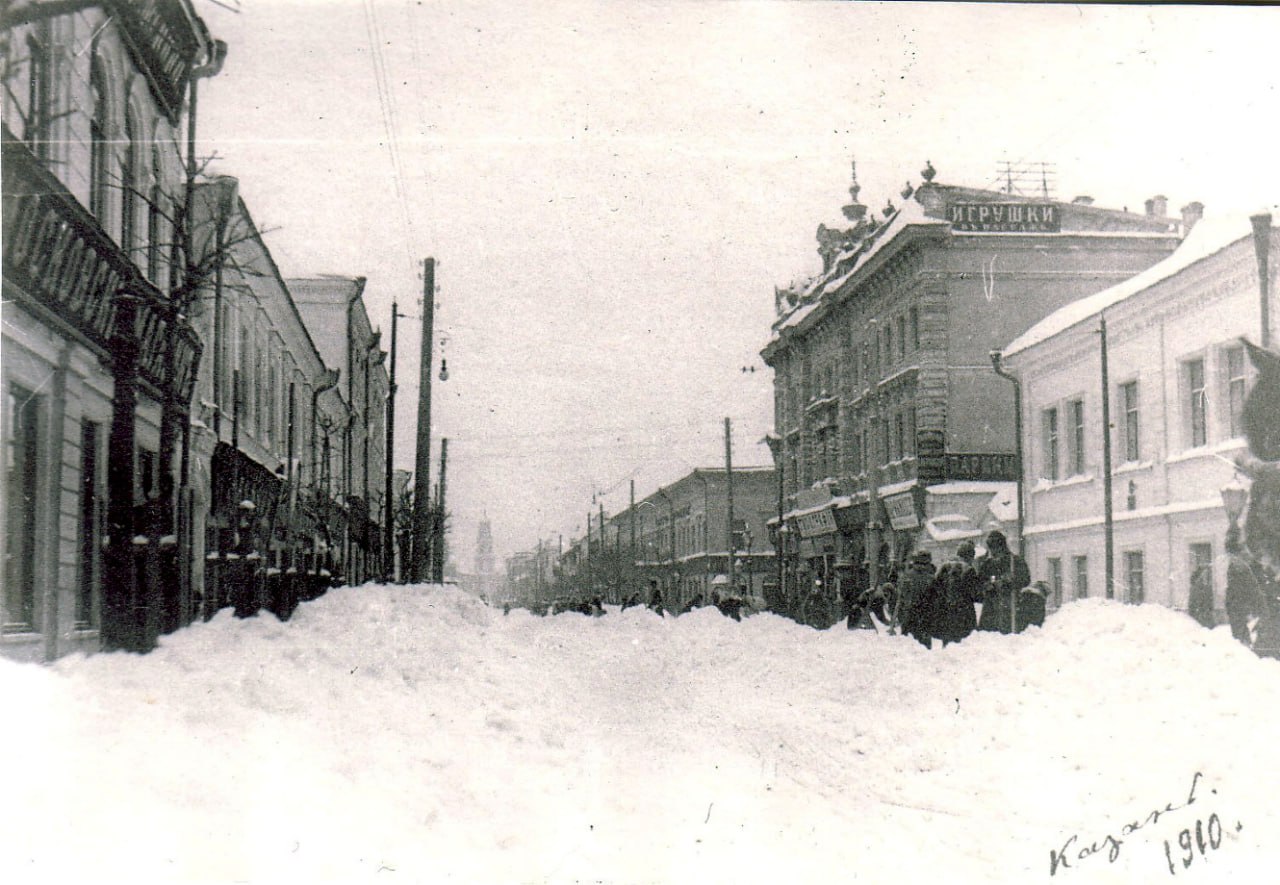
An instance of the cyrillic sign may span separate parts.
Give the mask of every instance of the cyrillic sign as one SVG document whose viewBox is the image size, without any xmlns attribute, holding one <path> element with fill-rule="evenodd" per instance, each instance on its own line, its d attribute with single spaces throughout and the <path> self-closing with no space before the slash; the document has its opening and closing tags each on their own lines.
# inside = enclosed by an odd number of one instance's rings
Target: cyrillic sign
<svg viewBox="0 0 1280 885">
<path fill-rule="evenodd" d="M 886 497 L 882 501 L 891 526 L 895 530 L 902 530 L 920 527 L 920 522 L 915 505 L 915 497 L 912 491 Z"/>
<path fill-rule="evenodd" d="M 803 514 L 796 519 L 797 526 L 802 537 L 808 538 L 836 532 L 836 525 L 833 513 L 829 507 L 815 512 Z"/>
<path fill-rule="evenodd" d="M 983 232 L 1055 233 L 1060 231 L 1060 217 L 1059 206 L 1029 203 L 956 203 L 948 206 L 948 218 L 955 231 Z"/>
</svg>

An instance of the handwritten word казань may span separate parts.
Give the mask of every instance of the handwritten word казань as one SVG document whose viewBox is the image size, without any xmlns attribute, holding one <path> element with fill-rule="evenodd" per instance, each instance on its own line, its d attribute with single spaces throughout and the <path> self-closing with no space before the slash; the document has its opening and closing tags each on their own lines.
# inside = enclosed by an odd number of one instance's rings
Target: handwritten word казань
<svg viewBox="0 0 1280 885">
<path fill-rule="evenodd" d="M 1181 804 L 1167 803 L 1164 807 L 1154 809 L 1141 820 L 1126 823 L 1119 829 L 1119 836 L 1109 833 L 1087 844 L 1081 843 L 1079 834 L 1074 834 L 1064 841 L 1059 849 L 1050 851 L 1050 876 L 1056 875 L 1059 870 L 1073 869 L 1073 862 L 1078 863 L 1104 853 L 1109 863 L 1113 863 L 1118 859 L 1125 839 L 1140 830 L 1158 822 L 1161 817 L 1188 808 L 1196 802 L 1196 791 L 1203 774 L 1197 771 L 1194 775 L 1185 801 Z"/>
</svg>

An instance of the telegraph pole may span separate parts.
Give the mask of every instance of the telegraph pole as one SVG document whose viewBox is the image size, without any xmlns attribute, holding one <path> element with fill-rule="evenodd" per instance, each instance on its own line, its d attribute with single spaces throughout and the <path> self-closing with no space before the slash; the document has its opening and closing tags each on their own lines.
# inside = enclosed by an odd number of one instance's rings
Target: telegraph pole
<svg viewBox="0 0 1280 885">
<path fill-rule="evenodd" d="M 729 594 L 737 594 L 735 555 L 734 506 L 731 445 L 731 423 L 729 417 L 724 418 L 726 482 L 726 531 L 729 589 Z"/>
<path fill-rule="evenodd" d="M 443 582 L 443 570 L 445 558 L 445 532 L 447 453 L 448 438 L 442 438 L 441 449 L 436 520 L 434 525 L 433 562 L 433 582 L 439 584 Z"/>
<path fill-rule="evenodd" d="M 1108 599 L 1114 598 L 1114 545 L 1112 483 L 1112 462 L 1110 420 L 1108 356 L 1107 330 L 1104 312 L 1100 317 L 1099 331 L 1100 337 L 1101 397 L 1103 432 L 1103 474 L 1105 593 Z"/>
<path fill-rule="evenodd" d="M 395 503 L 393 499 L 395 417 L 397 337 L 398 304 L 393 301 L 391 323 L 389 383 L 386 407 L 385 472 L 384 531 L 384 579 L 389 583 L 394 582 L 396 576 L 394 539 L 395 535 L 394 519 L 395 515 Z"/>
<path fill-rule="evenodd" d="M 427 257 L 423 265 L 423 328 L 421 352 L 420 389 L 417 428 L 414 505 L 411 539 L 411 558 L 409 576 L 411 582 L 420 583 L 428 579 L 432 540 L 431 533 L 432 527 L 430 473 L 431 385 L 434 304 L 435 296 L 434 273 L 435 263 L 433 258 Z"/>
</svg>

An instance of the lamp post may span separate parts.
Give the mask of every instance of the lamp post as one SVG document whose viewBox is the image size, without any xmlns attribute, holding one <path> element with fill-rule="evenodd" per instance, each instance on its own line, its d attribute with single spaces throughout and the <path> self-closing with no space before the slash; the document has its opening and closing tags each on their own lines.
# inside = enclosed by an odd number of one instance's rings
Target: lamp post
<svg viewBox="0 0 1280 885">
<path fill-rule="evenodd" d="M 1222 498 L 1225 511 L 1232 529 L 1237 528 L 1239 519 L 1242 514 L 1248 500 L 1249 492 L 1247 487 L 1236 476 L 1219 490 Z"/>
</svg>

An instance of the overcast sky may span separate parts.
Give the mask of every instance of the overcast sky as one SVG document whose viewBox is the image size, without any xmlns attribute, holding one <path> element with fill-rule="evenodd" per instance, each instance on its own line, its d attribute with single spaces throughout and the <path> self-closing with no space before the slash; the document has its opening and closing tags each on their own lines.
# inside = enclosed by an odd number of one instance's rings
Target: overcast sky
<svg viewBox="0 0 1280 885">
<path fill-rule="evenodd" d="M 237 15 L 212 0 L 195 0 L 212 31 L 231 45 L 225 71 L 200 87 L 200 149 L 222 157 L 216 169 L 235 177 L 284 274 L 363 274 L 373 323 L 388 333 L 392 299 L 415 318 L 401 321 L 396 466 L 413 467 L 423 256 L 437 259 L 436 350 L 448 359 L 449 381 L 433 383 L 433 482 L 441 436 L 449 437 L 448 493 L 457 563 L 468 572 L 479 519 L 489 515 L 499 556 L 579 534 L 598 491 L 609 514 L 625 508 L 630 478 L 640 498 L 698 466 L 723 465 L 723 419 L 733 418 L 735 465 L 769 463 L 761 438 L 772 429 L 771 374 L 758 359 L 773 317 L 773 288 L 817 271 L 815 228 L 838 223 L 855 157 L 865 202 L 878 210 L 931 160 L 943 183 L 993 187 L 1000 160 L 1056 164 L 1058 197 L 1092 194 L 1101 205 L 1138 209 L 1155 193 L 1169 196 L 1171 212 L 1198 198 L 1210 213 L 1250 209 L 1280 200 L 1276 129 L 1280 14 L 1275 9 L 872 3 L 474 3 L 407 0 L 243 0 Z"/>
</svg>

